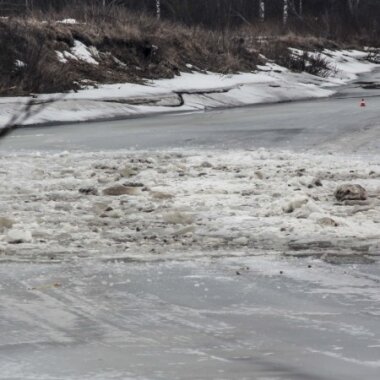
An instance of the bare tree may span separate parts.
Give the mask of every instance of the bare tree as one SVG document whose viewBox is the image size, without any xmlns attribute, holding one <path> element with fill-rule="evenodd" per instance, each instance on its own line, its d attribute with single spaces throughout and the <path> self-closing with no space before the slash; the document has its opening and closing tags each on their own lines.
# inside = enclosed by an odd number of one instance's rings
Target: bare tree
<svg viewBox="0 0 380 380">
<path fill-rule="evenodd" d="M 265 20 L 265 2 L 264 0 L 260 0 L 259 5 L 259 15 L 260 21 L 264 22 Z"/>
<path fill-rule="evenodd" d="M 156 0 L 156 8 L 157 20 L 160 20 L 161 16 L 161 2 L 160 0 Z"/>
<path fill-rule="evenodd" d="M 212 28 L 220 28 L 221 21 L 232 28 L 244 23 L 250 25 L 259 19 L 261 22 L 269 20 L 287 25 L 294 21 L 293 25 L 298 27 L 301 20 L 303 25 L 309 24 L 310 29 L 325 36 L 329 29 L 331 35 L 343 37 L 347 34 L 361 33 L 373 37 L 375 42 L 380 33 L 380 0 L 261 0 L 0 0 L 0 16 L 25 14 L 27 10 L 47 11 L 54 10 L 69 14 L 74 14 L 80 19 L 82 8 L 84 16 L 88 9 L 105 8 L 112 8 L 115 12 L 120 6 L 139 13 L 143 12 L 152 15 L 158 19 L 166 18 L 182 22 L 188 25 L 200 25 Z M 323 20 L 322 24 L 311 20 Z"/>
<path fill-rule="evenodd" d="M 46 101 L 39 102 L 34 99 L 29 100 L 19 111 L 14 113 L 10 120 L 2 127 L 0 127 L 0 139 L 5 137 L 18 128 L 25 122 L 33 116 L 37 115 L 44 109 L 45 109 L 48 104 L 56 101 L 63 98 L 63 96 L 59 97 L 45 100 Z"/>
<path fill-rule="evenodd" d="M 358 11 L 361 0 L 348 0 L 348 4 L 349 10 L 352 16 L 357 16 Z"/>
<path fill-rule="evenodd" d="M 289 1 L 287 0 L 283 0 L 283 24 L 286 25 L 287 25 L 289 16 Z"/>
</svg>

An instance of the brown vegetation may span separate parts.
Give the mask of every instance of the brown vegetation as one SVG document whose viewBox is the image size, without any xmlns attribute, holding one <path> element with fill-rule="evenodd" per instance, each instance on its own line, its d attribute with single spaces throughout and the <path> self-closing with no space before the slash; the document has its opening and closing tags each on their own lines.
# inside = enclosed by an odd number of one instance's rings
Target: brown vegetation
<svg viewBox="0 0 380 380">
<path fill-rule="evenodd" d="M 92 18 L 78 24 L 64 24 L 53 21 L 45 22 L 41 19 L 33 17 L 0 20 L 0 88 L 0 94 L 19 94 L 33 92 L 59 92 L 78 88 L 82 80 L 99 83 L 111 83 L 123 81 L 139 82 L 144 79 L 170 78 L 182 71 L 189 71 L 189 63 L 199 70 L 211 70 L 224 73 L 238 70 L 249 71 L 254 69 L 259 60 L 257 52 L 246 48 L 243 43 L 220 33 L 199 28 L 192 28 L 181 26 L 168 22 L 157 23 L 155 19 L 142 16 L 134 17 L 126 12 L 123 16 L 119 15 L 111 19 Z M 62 63 L 58 58 L 57 51 L 69 51 L 74 45 L 74 40 L 80 41 L 88 46 L 95 46 L 99 52 L 99 65 L 92 65 L 70 58 L 68 63 Z"/>
<path fill-rule="evenodd" d="M 256 70 L 256 64 L 263 63 L 259 53 L 295 71 L 308 71 L 314 74 L 324 75 L 329 69 L 323 60 L 314 59 L 310 56 L 294 57 L 287 47 L 296 47 L 310 51 L 319 50 L 325 47 L 336 47 L 336 43 L 311 35 L 288 33 L 273 37 L 276 26 L 264 25 L 246 25 L 239 28 L 218 30 L 197 26 L 191 27 L 165 20 L 158 22 L 156 18 L 141 14 L 132 13 L 123 7 L 114 7 L 104 12 L 101 7 L 82 7 L 75 10 L 58 12 L 34 12 L 25 17 L 0 18 L 0 95 L 19 95 L 33 93 L 47 93 L 77 90 L 84 83 L 89 84 L 127 82 L 141 82 L 146 79 L 169 78 L 189 70 L 210 71 L 225 73 Z M 78 60 L 68 58 L 68 63 L 61 63 L 56 52 L 69 52 L 74 45 L 75 40 L 96 48 L 99 53 L 97 60 L 100 65 L 94 65 Z M 79 22 L 75 24 L 65 24 L 56 21 L 74 16 Z M 263 35 L 272 36 L 262 39 Z"/>
</svg>

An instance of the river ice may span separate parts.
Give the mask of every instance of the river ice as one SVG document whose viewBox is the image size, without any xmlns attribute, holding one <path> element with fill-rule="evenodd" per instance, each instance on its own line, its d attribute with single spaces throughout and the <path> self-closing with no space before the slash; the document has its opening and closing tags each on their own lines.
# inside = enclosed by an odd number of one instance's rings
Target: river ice
<svg viewBox="0 0 380 380">
<path fill-rule="evenodd" d="M 351 255 L 370 260 L 379 253 L 380 231 L 380 160 L 378 156 L 367 158 L 281 152 L 260 149 L 255 151 L 170 151 L 157 153 L 149 151 L 126 151 L 98 153 L 24 154 L 3 155 L 0 159 L 0 177 L 1 181 L 0 214 L 3 221 L 0 236 L 1 261 L 53 261 L 69 260 L 76 257 L 100 257 L 106 259 L 129 258 L 146 260 L 168 258 L 179 259 L 202 256 L 279 254 L 294 255 L 316 255 L 324 258 Z M 369 191 L 369 200 L 364 202 L 338 203 L 334 196 L 335 189 L 343 183 L 359 183 Z M 103 190 L 115 187 L 123 190 L 123 195 L 104 195 Z"/>
</svg>

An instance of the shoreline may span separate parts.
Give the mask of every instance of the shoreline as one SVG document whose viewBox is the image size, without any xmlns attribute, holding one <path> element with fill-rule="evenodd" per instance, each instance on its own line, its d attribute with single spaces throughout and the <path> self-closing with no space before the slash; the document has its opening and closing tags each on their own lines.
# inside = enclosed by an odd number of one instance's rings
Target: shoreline
<svg viewBox="0 0 380 380">
<path fill-rule="evenodd" d="M 146 85 L 140 85 L 128 83 L 111 85 L 101 85 L 97 88 L 86 88 L 75 93 L 46 95 L 42 94 L 33 99 L 38 103 L 35 107 L 39 107 L 46 101 L 46 106 L 34 114 L 32 109 L 31 116 L 21 122 L 16 121 L 17 128 L 23 127 L 52 126 L 90 122 L 99 122 L 131 119 L 156 115 L 178 114 L 254 106 L 259 105 L 293 102 L 298 101 L 305 102 L 317 99 L 327 99 L 339 94 L 339 90 L 345 88 L 367 74 L 378 70 L 379 65 L 364 61 L 366 53 L 355 51 L 334 53 L 340 58 L 334 58 L 341 68 L 334 77 L 323 78 L 304 73 L 295 73 L 272 63 L 262 67 L 263 71 L 230 75 L 221 75 L 214 73 L 184 73 L 173 79 L 152 81 Z M 0 98 L 0 122 L 4 125 L 33 98 L 29 97 L 11 98 Z"/>
</svg>

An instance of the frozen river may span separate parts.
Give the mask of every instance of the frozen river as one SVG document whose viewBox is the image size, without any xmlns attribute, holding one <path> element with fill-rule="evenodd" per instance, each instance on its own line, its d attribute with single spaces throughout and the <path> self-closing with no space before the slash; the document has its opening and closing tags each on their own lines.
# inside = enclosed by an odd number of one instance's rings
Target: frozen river
<svg viewBox="0 0 380 380">
<path fill-rule="evenodd" d="M 23 150 L 55 151 L 70 150 L 89 151 L 100 150 L 133 149 L 202 148 L 240 149 L 261 147 L 291 149 L 302 151 L 313 149 L 351 152 L 372 150 L 378 153 L 380 146 L 379 116 L 380 102 L 380 90 L 375 88 L 380 82 L 380 71 L 363 76 L 360 81 L 364 83 L 374 83 L 375 89 L 367 90 L 360 84 L 354 84 L 344 88 L 333 98 L 300 102 L 267 105 L 207 112 L 173 115 L 173 114 L 117 121 L 73 124 L 62 126 L 28 128 L 19 130 L 0 144 L 2 151 Z M 359 105 L 362 97 L 366 98 L 367 106 L 364 110 Z"/>
<path fill-rule="evenodd" d="M 1 142 L 2 214 L 16 220 L 17 234 L 4 235 L 0 242 L 0 380 L 216 379 L 237 380 L 377 380 L 380 376 L 380 324 L 379 199 L 380 98 L 377 90 L 365 90 L 353 84 L 331 99 L 182 115 L 163 115 L 151 118 L 39 128 L 21 129 Z M 133 200 L 127 197 L 110 201 L 106 196 L 82 195 L 77 190 L 84 186 L 92 191 L 123 179 L 119 167 L 126 159 L 136 172 L 127 181 L 135 186 L 141 181 L 150 189 L 137 194 Z M 335 204 L 332 195 L 336 184 L 347 180 L 358 181 L 369 188 L 373 202 L 361 210 Z M 281 196 L 287 198 L 301 194 L 308 199 L 295 214 L 284 214 Z M 300 259 L 288 253 L 291 238 L 304 247 L 319 241 L 317 251 Z M 339 221 L 340 229 L 316 226 L 325 213 Z M 310 189 L 308 181 L 318 174 L 323 176 L 323 187 Z M 367 108 L 361 109 L 358 105 L 362 95 L 367 98 Z M 355 247 L 355 255 L 339 256 L 334 254 L 349 251 Z M 271 152 L 283 149 L 293 152 L 284 154 Z M 190 227 L 177 226 L 177 218 Z M 317 158 L 306 152 L 319 151 Z M 362 81 L 376 80 L 377 74 Z M 74 153 L 54 154 L 66 150 Z"/>
<path fill-rule="evenodd" d="M 332 265 L 313 260 L 280 259 L 271 257 L 242 257 L 235 259 L 140 263 L 132 262 L 106 263 L 88 261 L 63 265 L 36 265 L 4 264 L 0 266 L 1 284 L 1 317 L 0 378 L 9 380 L 82 379 L 212 379 L 356 380 L 360 378 L 377 380 L 380 372 L 380 278 L 378 269 L 372 265 Z"/>
</svg>

